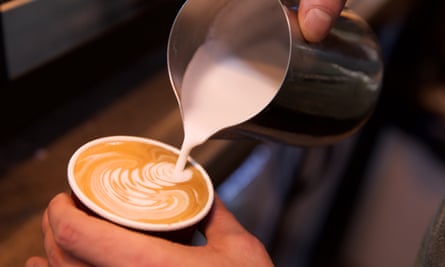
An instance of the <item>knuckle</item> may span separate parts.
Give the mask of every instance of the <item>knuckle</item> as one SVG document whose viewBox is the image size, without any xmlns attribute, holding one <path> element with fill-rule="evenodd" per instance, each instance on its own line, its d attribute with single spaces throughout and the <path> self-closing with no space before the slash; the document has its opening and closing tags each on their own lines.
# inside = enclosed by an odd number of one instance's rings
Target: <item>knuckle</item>
<svg viewBox="0 0 445 267">
<path fill-rule="evenodd" d="M 55 197 L 49 204 L 47 209 L 48 217 L 48 223 L 53 233 L 55 242 L 62 247 L 66 247 L 76 242 L 80 233 L 77 226 L 76 222 L 69 217 L 64 214 L 63 210 L 60 205 L 59 197 Z"/>
<path fill-rule="evenodd" d="M 62 247 L 66 247 L 76 243 L 79 233 L 77 229 L 76 224 L 68 219 L 69 220 L 66 219 L 59 221 L 54 230 L 54 237 L 57 244 Z"/>
</svg>

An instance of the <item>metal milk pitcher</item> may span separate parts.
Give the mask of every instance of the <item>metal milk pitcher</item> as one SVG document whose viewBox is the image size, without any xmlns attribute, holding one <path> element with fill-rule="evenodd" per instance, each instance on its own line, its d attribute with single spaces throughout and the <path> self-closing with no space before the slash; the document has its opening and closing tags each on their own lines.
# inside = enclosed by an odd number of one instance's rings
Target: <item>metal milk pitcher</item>
<svg viewBox="0 0 445 267">
<path fill-rule="evenodd" d="M 287 56 L 279 66 L 284 78 L 274 97 L 268 105 L 256 115 L 244 122 L 216 133 L 215 137 L 230 138 L 244 136 L 287 143 L 291 145 L 308 146 L 332 144 L 353 134 L 365 124 L 375 108 L 380 92 L 383 73 L 383 63 L 377 38 L 366 22 L 351 10 L 345 8 L 326 38 L 321 43 L 308 43 L 302 38 L 297 19 L 298 1 L 281 0 L 187 0 L 181 8 L 172 26 L 169 39 L 167 55 L 169 76 L 179 104 L 181 105 L 180 87 L 188 63 L 197 49 L 211 36 L 225 42 L 235 51 L 241 47 L 245 48 L 266 41 L 277 42 L 286 49 Z M 269 55 L 254 55 L 257 61 L 268 61 L 275 52 L 271 50 Z M 220 28 L 221 23 L 226 25 Z"/>
</svg>

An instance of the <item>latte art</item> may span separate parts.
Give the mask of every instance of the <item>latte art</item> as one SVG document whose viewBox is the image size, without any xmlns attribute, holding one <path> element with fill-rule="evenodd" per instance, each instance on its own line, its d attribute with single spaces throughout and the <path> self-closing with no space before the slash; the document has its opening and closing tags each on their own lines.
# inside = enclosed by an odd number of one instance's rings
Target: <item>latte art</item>
<svg viewBox="0 0 445 267">
<path fill-rule="evenodd" d="M 94 203 L 101 208 L 117 216 L 134 221 L 153 224 L 162 223 L 174 223 L 191 218 L 200 212 L 209 200 L 209 195 L 206 182 L 199 171 L 195 166 L 189 166 L 179 175 L 174 172 L 177 155 L 172 152 L 154 145 L 128 141 L 117 142 L 101 143 L 81 151 L 73 167 L 73 172 L 80 190 Z"/>
</svg>

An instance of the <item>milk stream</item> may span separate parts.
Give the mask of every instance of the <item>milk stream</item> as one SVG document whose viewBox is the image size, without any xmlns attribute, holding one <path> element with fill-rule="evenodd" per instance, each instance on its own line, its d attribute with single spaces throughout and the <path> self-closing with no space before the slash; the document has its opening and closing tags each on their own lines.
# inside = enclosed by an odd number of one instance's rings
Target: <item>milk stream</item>
<svg viewBox="0 0 445 267">
<path fill-rule="evenodd" d="M 187 159 L 192 149 L 208 140 L 215 133 L 228 127 L 244 122 L 259 112 L 272 100 L 280 86 L 284 76 L 282 68 L 283 64 L 287 59 L 287 52 L 274 41 L 264 42 L 241 51 L 237 51 L 236 55 L 224 46 L 222 42 L 209 40 L 199 47 L 190 62 L 185 72 L 182 85 L 180 89 L 180 102 L 184 131 L 184 138 L 180 154 L 175 167 L 175 175 L 179 175 L 186 166 Z M 255 55 L 269 55 L 266 61 L 248 60 L 259 57 Z"/>
</svg>

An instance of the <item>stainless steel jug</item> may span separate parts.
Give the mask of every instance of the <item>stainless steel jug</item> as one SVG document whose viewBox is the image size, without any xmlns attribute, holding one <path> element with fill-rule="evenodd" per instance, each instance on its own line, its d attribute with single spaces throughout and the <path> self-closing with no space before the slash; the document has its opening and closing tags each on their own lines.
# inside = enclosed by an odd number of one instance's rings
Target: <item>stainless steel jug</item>
<svg viewBox="0 0 445 267">
<path fill-rule="evenodd" d="M 253 117 L 244 122 L 218 132 L 215 137 L 231 138 L 244 136 L 287 143 L 291 145 L 308 146 L 332 144 L 355 133 L 368 120 L 376 105 L 380 92 L 383 73 L 383 62 L 377 38 L 367 23 L 350 9 L 344 9 L 327 37 L 321 43 L 308 43 L 302 38 L 297 19 L 298 1 L 282 0 L 187 0 L 181 8 L 172 26 L 170 34 L 167 54 L 169 75 L 180 107 L 181 105 L 181 82 L 188 64 L 196 50 L 209 38 L 218 38 L 225 42 L 235 50 L 239 47 L 251 46 L 269 40 L 281 43 L 288 51 L 287 60 L 280 66 L 284 78 L 275 96 L 267 106 Z M 216 22 L 227 21 L 230 25 L 221 29 Z M 257 61 L 267 61 L 267 57 L 257 55 Z"/>
</svg>

